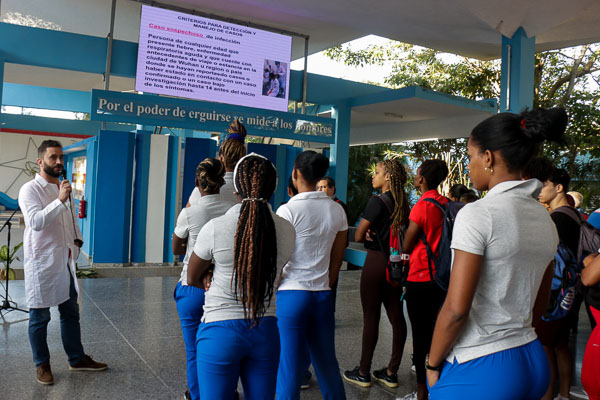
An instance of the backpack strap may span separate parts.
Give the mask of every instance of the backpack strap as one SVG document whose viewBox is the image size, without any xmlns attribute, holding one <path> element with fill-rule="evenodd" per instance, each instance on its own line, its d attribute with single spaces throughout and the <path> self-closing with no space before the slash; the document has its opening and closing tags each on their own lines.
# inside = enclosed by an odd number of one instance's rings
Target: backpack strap
<svg viewBox="0 0 600 400">
<path fill-rule="evenodd" d="M 581 215 L 578 211 L 573 208 L 569 206 L 561 206 L 552 211 L 552 213 L 558 212 L 559 213 L 565 214 L 572 218 L 572 219 L 580 225 L 583 223 Z"/>
<path fill-rule="evenodd" d="M 431 281 L 436 281 L 433 273 L 432 265 L 432 261 L 436 268 L 436 271 L 438 267 L 437 262 L 435 258 L 435 254 L 427 241 L 426 235 L 421 228 L 419 236 L 424 245 L 426 249 L 428 260 L 428 264 Z M 432 198 L 426 198 L 422 200 L 429 203 L 434 205 L 441 211 L 443 216 L 446 210 L 446 207 L 436 200 Z"/>
</svg>

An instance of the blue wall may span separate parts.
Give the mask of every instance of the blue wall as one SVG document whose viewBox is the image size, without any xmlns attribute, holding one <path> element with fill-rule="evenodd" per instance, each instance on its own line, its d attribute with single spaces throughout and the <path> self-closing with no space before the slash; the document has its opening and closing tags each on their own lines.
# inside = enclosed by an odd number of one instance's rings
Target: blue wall
<svg viewBox="0 0 600 400">
<path fill-rule="evenodd" d="M 98 138 L 95 184 L 95 197 L 92 209 L 94 213 L 94 240 L 93 259 L 94 263 L 129 263 L 130 226 L 133 166 L 135 138 L 133 133 L 106 131 L 101 131 Z"/>
</svg>

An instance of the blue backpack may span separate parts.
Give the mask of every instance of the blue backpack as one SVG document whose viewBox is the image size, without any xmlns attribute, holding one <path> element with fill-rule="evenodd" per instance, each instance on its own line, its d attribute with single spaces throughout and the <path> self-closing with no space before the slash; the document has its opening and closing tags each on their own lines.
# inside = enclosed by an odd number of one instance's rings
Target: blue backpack
<svg viewBox="0 0 600 400">
<path fill-rule="evenodd" d="M 555 273 L 552 281 L 550 302 L 542 319 L 546 321 L 554 321 L 566 317 L 572 309 L 577 291 L 577 285 L 579 280 L 580 268 L 578 261 L 569 248 L 560 242 L 557 251 L 555 254 Z"/>
<path fill-rule="evenodd" d="M 426 197 L 425 201 L 435 205 L 442 212 L 443 218 L 442 232 L 438 248 L 438 257 L 435 257 L 435 253 L 427 242 L 425 233 L 421 230 L 420 237 L 426 248 L 429 265 L 430 278 L 437 283 L 440 288 L 447 291 L 449 286 L 452 258 L 451 247 L 453 227 L 457 213 L 464 204 L 459 202 L 449 202 L 446 207 L 434 199 Z M 435 267 L 435 275 L 431 265 L 432 261 Z"/>
</svg>

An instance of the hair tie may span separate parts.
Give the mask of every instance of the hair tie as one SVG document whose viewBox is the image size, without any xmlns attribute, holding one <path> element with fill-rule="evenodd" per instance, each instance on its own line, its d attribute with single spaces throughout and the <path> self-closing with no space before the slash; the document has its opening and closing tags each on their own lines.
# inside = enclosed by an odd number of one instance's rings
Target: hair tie
<svg viewBox="0 0 600 400">
<path fill-rule="evenodd" d="M 242 199 L 242 202 L 249 201 L 265 203 L 267 203 L 267 200 L 262 198 L 246 198 Z"/>
<path fill-rule="evenodd" d="M 520 125 L 522 130 L 525 131 L 526 129 L 525 120 L 523 117 L 520 121 Z"/>
<path fill-rule="evenodd" d="M 229 133 L 231 134 L 227 135 L 226 140 L 232 139 L 240 141 L 243 143 L 245 142 L 244 136 L 243 136 L 238 133 Z"/>
</svg>

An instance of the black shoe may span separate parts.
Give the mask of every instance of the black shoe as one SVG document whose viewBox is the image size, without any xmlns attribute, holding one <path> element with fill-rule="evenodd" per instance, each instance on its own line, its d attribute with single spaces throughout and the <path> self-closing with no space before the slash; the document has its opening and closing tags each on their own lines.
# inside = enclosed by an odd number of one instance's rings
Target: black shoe
<svg viewBox="0 0 600 400">
<path fill-rule="evenodd" d="M 184 394 L 184 400 L 191 400 L 191 395 L 189 389 L 187 389 Z"/>
<path fill-rule="evenodd" d="M 394 374 L 390 376 L 387 372 L 387 368 L 381 368 L 383 369 L 373 371 L 372 375 L 375 380 L 380 382 L 390 388 L 396 388 L 399 386 L 398 383 L 398 378 L 397 374 Z"/>
<path fill-rule="evenodd" d="M 303 377 L 302 382 L 300 387 L 302 390 L 309 389 L 310 387 L 310 382 L 312 375 L 310 371 L 305 371 Z"/>
<path fill-rule="evenodd" d="M 359 367 L 352 370 L 348 370 L 344 372 L 343 377 L 346 381 L 365 388 L 371 387 L 372 384 L 370 375 L 362 376 L 359 371 Z"/>
</svg>

